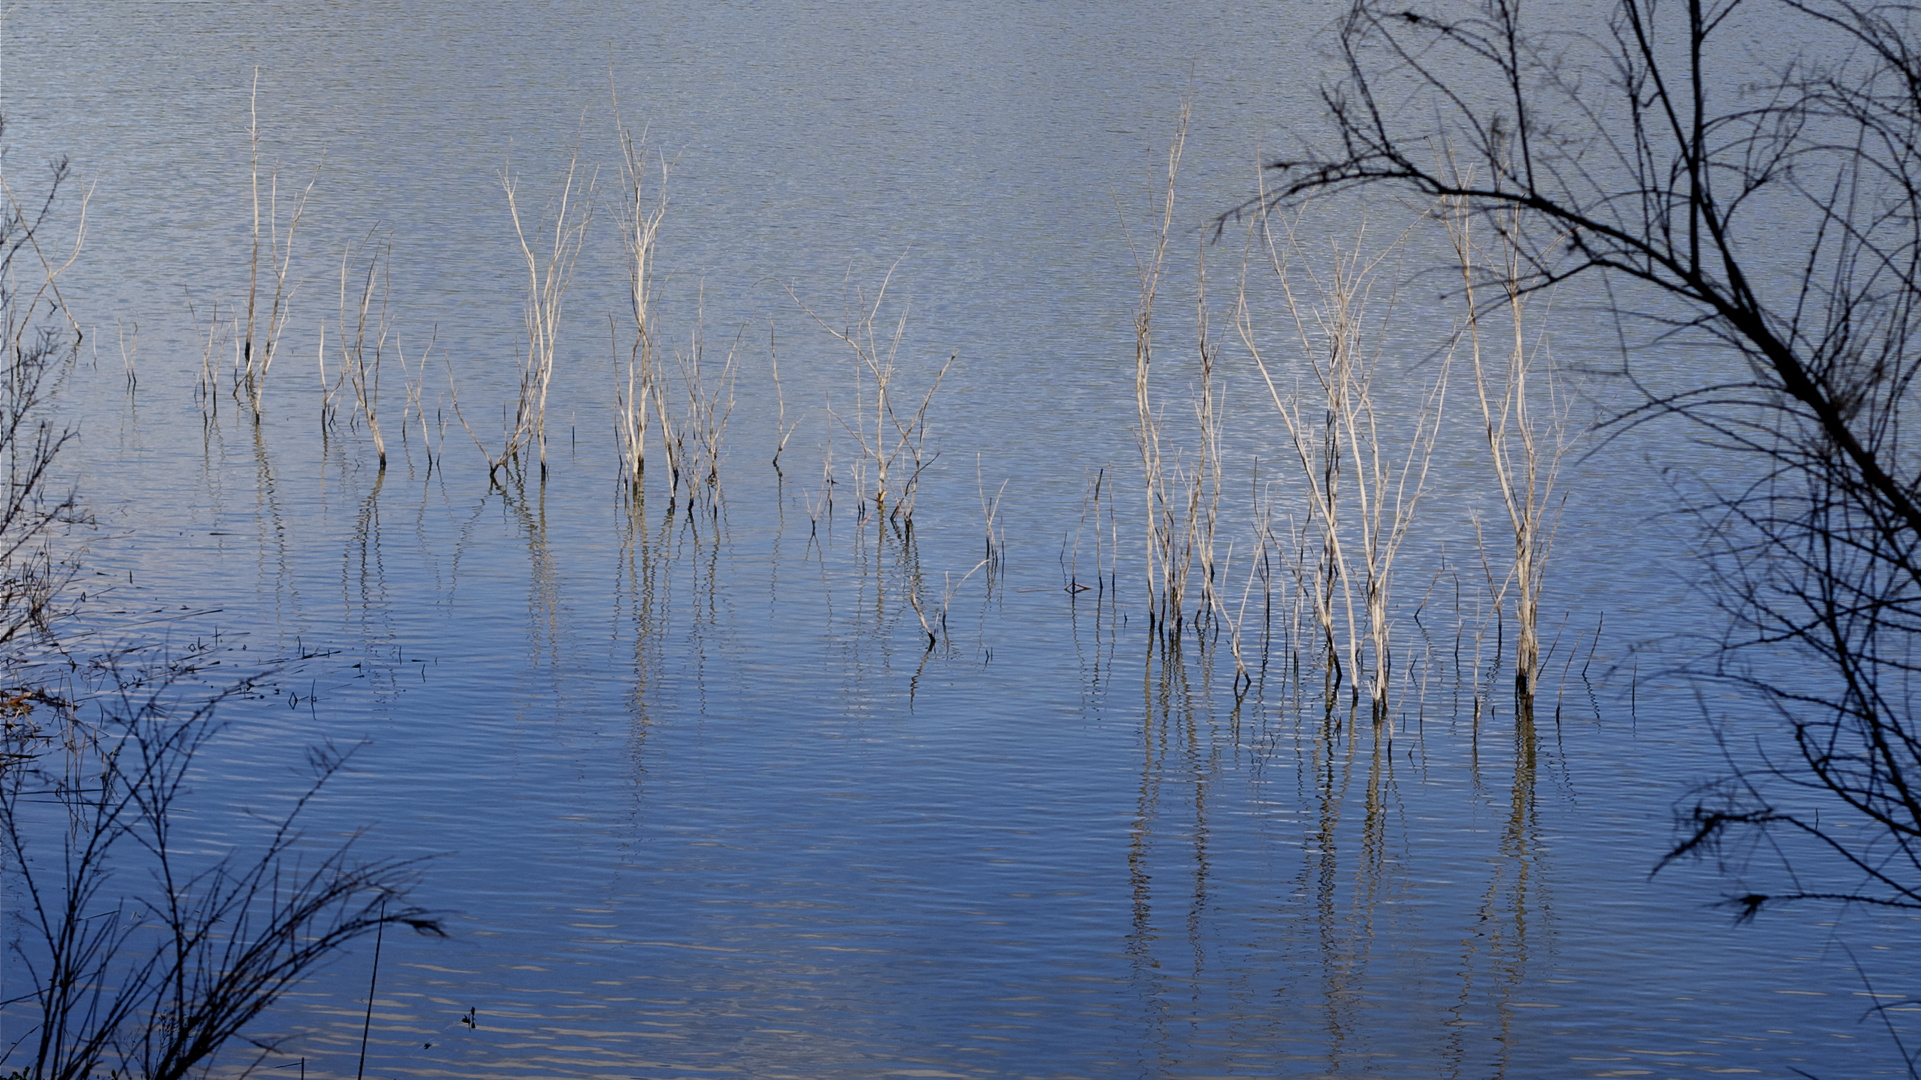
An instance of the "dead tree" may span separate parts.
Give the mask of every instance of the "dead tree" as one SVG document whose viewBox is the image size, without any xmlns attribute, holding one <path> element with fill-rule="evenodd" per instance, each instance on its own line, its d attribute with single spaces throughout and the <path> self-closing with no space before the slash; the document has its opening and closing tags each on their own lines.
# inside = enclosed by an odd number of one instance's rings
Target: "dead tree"
<svg viewBox="0 0 1921 1080">
<path fill-rule="evenodd" d="M 1716 597 L 1734 617 L 1708 674 L 1741 684 L 1785 722 L 1794 750 L 1762 754 L 1688 801 L 1673 856 L 1719 852 L 1734 838 L 1765 839 L 1795 864 L 1775 899 L 1822 897 L 1921 908 L 1921 729 L 1914 686 L 1921 669 L 1921 459 L 1911 415 L 1921 363 L 1921 61 L 1914 8 L 1836 0 L 1610 0 L 1524 12 L 1519 0 L 1357 1 L 1337 27 L 1340 72 L 1322 90 L 1334 141 L 1270 165 L 1269 204 L 1345 189 L 1386 186 L 1467 207 L 1515 245 L 1523 293 L 1582 278 L 1654 347 L 1711 345 L 1721 361 L 1684 387 L 1660 380 L 1628 349 L 1620 373 L 1644 395 L 1621 423 L 1678 415 L 1714 444 L 1745 453 L 1755 466 L 1742 487 L 1717 490 L 1691 507 L 1710 528 Z M 1739 901 L 1749 913 L 1771 898 L 1757 893 Z M 1809 876 L 1812 858 L 1836 872 Z"/>
</svg>

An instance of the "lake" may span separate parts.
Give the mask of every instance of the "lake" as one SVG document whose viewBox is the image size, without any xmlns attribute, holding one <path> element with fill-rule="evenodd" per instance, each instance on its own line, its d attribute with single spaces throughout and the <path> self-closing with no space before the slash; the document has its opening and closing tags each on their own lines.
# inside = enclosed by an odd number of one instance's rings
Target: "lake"
<svg viewBox="0 0 1921 1080">
<path fill-rule="evenodd" d="M 1743 467 L 1656 425 L 1604 443 L 1586 427 L 1632 401 L 1628 387 L 1577 372 L 1609 366 L 1617 340 L 1588 297 L 1557 297 L 1551 363 L 1570 441 L 1542 616 L 1545 682 L 1532 722 L 1517 721 L 1490 591 L 1511 547 L 1468 382 L 1457 365 L 1393 584 L 1394 687 L 1381 720 L 1329 680 L 1290 576 L 1309 550 L 1261 543 L 1310 521 L 1295 443 L 1234 321 L 1244 264 L 1254 330 L 1285 397 L 1310 383 L 1284 306 L 1236 223 L 1214 241 L 1214 218 L 1258 193 L 1258 161 L 1315 127 L 1327 29 L 1343 4 L 833 4 L 22 3 L 8 11 L 0 50 L 8 183 L 32 191 L 44 159 L 65 153 L 91 191 L 84 251 L 61 287 L 90 334 L 57 402 L 79 435 L 61 461 L 97 521 L 78 534 L 81 639 L 213 648 L 224 672 L 265 675 L 200 761 L 193 806 L 210 850 L 255 835 L 313 744 L 363 745 L 312 811 L 310 839 L 427 861 L 414 899 L 444 916 L 448 935 L 357 943 L 258 1025 L 279 1040 L 257 1075 L 353 1076 L 393 1077 L 987 1077 L 1907 1075 L 1873 1003 L 1913 985 L 1910 919 L 1807 905 L 1737 926 L 1719 901 L 1749 890 L 1740 868 L 1656 864 L 1674 840 L 1673 807 L 1726 767 L 1716 730 L 1739 742 L 1776 731 L 1680 673 L 1719 632 L 1667 467 L 1716 478 Z M 1326 272 L 1344 251 L 1384 252 L 1369 331 L 1389 462 L 1402 462 L 1462 312 L 1425 208 L 1383 199 L 1316 206 L 1298 225 L 1301 257 Z M 640 491 L 621 480 L 618 385 L 632 351 L 615 109 L 667 168 L 654 309 L 674 422 L 687 423 L 685 363 L 702 333 L 699 401 L 719 404 L 718 479 L 670 480 L 656 426 Z M 1150 401 L 1177 507 L 1197 475 L 1212 501 L 1219 601 L 1174 635 L 1154 627 L 1133 322 L 1184 101 L 1190 112 L 1156 322 Z M 528 273 L 501 180 L 512 175 L 528 230 L 547 224 L 574 156 L 593 208 L 559 318 L 545 426 L 547 463 L 489 474 L 517 397 Z M 289 314 L 255 409 L 234 387 L 232 317 L 245 307 L 252 240 L 250 101 L 282 224 L 311 180 L 288 266 Z M 339 352 L 373 267 L 389 328 L 377 392 L 384 470 Z M 875 427 L 873 370 L 834 335 L 866 312 L 912 425 Z M 1205 258 L 1221 471 L 1207 481 L 1195 312 Z M 892 505 L 872 501 L 881 454 L 911 438 L 924 467 L 895 458 Z M 896 518 L 905 475 L 915 480 L 911 531 Z M 1699 357 L 1661 359 L 1683 381 Z"/>
</svg>

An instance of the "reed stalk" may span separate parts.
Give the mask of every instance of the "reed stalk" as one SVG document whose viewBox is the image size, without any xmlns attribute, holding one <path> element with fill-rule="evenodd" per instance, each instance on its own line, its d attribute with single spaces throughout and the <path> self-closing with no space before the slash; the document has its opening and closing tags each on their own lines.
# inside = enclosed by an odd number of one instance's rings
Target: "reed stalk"
<svg viewBox="0 0 1921 1080">
<path fill-rule="evenodd" d="M 988 571 L 987 577 L 990 593 L 1006 567 L 1006 530 L 1001 514 L 1001 506 L 1007 485 L 1010 481 L 1004 479 L 991 499 L 986 495 L 980 459 L 977 454 L 977 492 L 980 499 L 985 527 L 985 538 L 983 562 Z"/>
<path fill-rule="evenodd" d="M 668 207 L 666 186 L 671 164 L 662 156 L 651 166 L 648 160 L 645 129 L 637 136 L 620 118 L 616 104 L 616 131 L 621 151 L 621 197 L 619 225 L 627 260 L 630 341 L 618 375 L 616 389 L 617 440 L 624 478 L 638 484 L 644 472 L 650 413 L 662 410 L 663 375 L 659 363 L 659 336 L 655 315 L 657 279 L 656 252 L 659 231 Z M 646 179 L 656 166 L 659 180 L 650 192 Z"/>
<path fill-rule="evenodd" d="M 14 258 L 30 250 L 41 269 L 38 282 L 29 298 L 11 294 L 8 301 L 19 304 L 21 311 L 30 314 L 46 303 L 49 315 L 57 311 L 72 332 L 76 344 L 86 336 L 58 288 L 58 279 L 77 262 L 86 238 L 88 212 L 95 184 L 90 182 L 80 191 L 73 236 L 64 260 L 56 249 L 51 256 L 41 242 L 41 231 L 55 202 L 55 193 L 70 175 L 65 157 L 53 162 L 54 185 L 35 211 L 22 202 L 4 176 L 0 174 L 0 194 L 4 194 L 7 204 L 0 217 L 0 241 L 4 241 L 5 269 L 11 270 Z M 12 319 L 7 329 L 8 344 L 16 356 L 22 351 L 24 339 L 36 321 L 31 318 Z"/>
<path fill-rule="evenodd" d="M 1322 271 L 1307 264 L 1294 228 L 1277 240 L 1264 214 L 1253 223 L 1260 249 L 1284 299 L 1312 385 L 1311 392 L 1282 394 L 1252 318 L 1245 277 L 1236 313 L 1240 336 L 1257 365 L 1286 428 L 1308 499 L 1308 531 L 1319 546 L 1314 565 L 1300 573 L 1333 668 L 1332 686 L 1346 679 L 1357 700 L 1364 685 L 1380 720 L 1392 680 L 1392 591 L 1395 562 L 1423 495 L 1444 405 L 1449 358 L 1428 386 L 1404 434 L 1384 430 L 1384 422 L 1406 429 L 1408 418 L 1383 415 L 1374 395 L 1375 380 L 1386 365 L 1380 333 L 1369 325 L 1385 325 L 1388 316 L 1372 317 L 1368 309 L 1385 262 L 1402 248 L 1407 234 L 1370 256 L 1363 229 L 1350 248 L 1333 247 Z M 1405 451 L 1397 453 L 1391 443 L 1404 439 Z M 1390 290 L 1386 303 L 1390 315 L 1396 295 Z"/>
<path fill-rule="evenodd" d="M 770 324 L 769 344 L 771 373 L 777 397 L 777 443 L 771 462 L 777 474 L 781 474 L 780 461 L 786 445 L 799 424 L 798 420 L 790 424 L 785 419 L 785 409 L 784 392 L 779 372 L 778 357 L 774 332 Z"/>
<path fill-rule="evenodd" d="M 803 311 L 855 354 L 855 398 L 852 421 L 839 417 L 841 424 L 862 448 L 862 462 L 854 469 L 865 500 L 870 498 L 877 516 L 911 530 L 921 474 L 933 459 L 926 446 L 928 412 L 935 394 L 958 358 L 954 351 L 937 371 L 916 405 L 903 405 L 901 401 L 914 402 L 898 385 L 903 370 L 900 353 L 909 311 L 903 304 L 889 330 L 881 318 L 892 279 L 901 262 L 897 258 L 870 299 L 862 286 L 851 286 L 844 324 L 838 327 L 826 321 L 789 289 L 790 294 Z M 871 467 L 873 479 L 871 484 L 865 479 Z"/>
<path fill-rule="evenodd" d="M 1270 650 L 1274 618 L 1273 601 L 1273 548 L 1277 546 L 1271 492 L 1262 493 L 1257 472 L 1253 500 L 1255 550 L 1249 558 L 1248 575 L 1237 605 L 1230 611 L 1225 596 L 1218 591 L 1213 595 L 1218 622 L 1226 628 L 1230 653 L 1236 665 L 1236 693 L 1243 696 L 1255 680 L 1244 635 L 1257 587 L 1260 595 L 1259 607 L 1260 647 L 1255 652 L 1263 669 Z M 1221 571 L 1223 579 L 1232 565 L 1233 549 L 1231 544 L 1227 555 L 1222 561 Z"/>
<path fill-rule="evenodd" d="M 138 387 L 137 370 L 136 364 L 138 348 L 138 322 L 132 325 L 132 339 L 130 344 L 126 329 L 116 316 L 116 329 L 123 362 L 125 384 L 129 394 L 136 392 Z"/>
<path fill-rule="evenodd" d="M 1101 496 L 1106 478 L 1106 468 L 1102 467 L 1091 479 L 1085 480 L 1081 510 L 1070 554 L 1063 543 L 1063 569 L 1067 578 L 1063 590 L 1074 595 L 1104 586 L 1106 575 L 1099 510 Z M 1081 580 L 1079 558 L 1090 515 L 1090 504 L 1092 509 L 1095 556 L 1094 585 L 1090 586 Z"/>
<path fill-rule="evenodd" d="M 1200 386 L 1194 405 L 1201 442 L 1200 459 L 1191 482 L 1193 511 L 1186 522 L 1195 561 L 1199 564 L 1201 595 L 1196 610 L 1197 615 L 1212 615 L 1218 607 L 1217 572 L 1215 546 L 1224 473 L 1224 416 L 1225 386 L 1214 378 L 1220 349 L 1210 330 L 1205 253 L 1205 239 L 1198 244 L 1196 279 L 1196 317 Z"/>
<path fill-rule="evenodd" d="M 542 478 L 546 472 L 546 425 L 548 396 L 555 367 L 565 295 L 592 216 L 593 174 L 583 179 L 577 145 L 567 167 L 561 190 L 551 206 L 551 225 L 530 235 L 521 213 L 518 178 L 509 170 L 502 171 L 501 180 L 517 242 L 526 269 L 525 342 L 519 356 L 519 379 L 501 451 L 489 456 L 489 477 L 498 479 L 504 471 L 521 472 L 527 452 L 535 453 Z"/>
<path fill-rule="evenodd" d="M 232 393 L 236 399 L 246 402 L 256 419 L 260 418 L 265 384 L 290 312 L 291 290 L 288 281 L 295 233 L 319 173 L 319 166 L 307 185 L 295 196 L 283 234 L 278 189 L 278 162 L 270 167 L 267 178 L 267 203 L 264 224 L 262 215 L 260 145 L 257 105 L 259 67 L 254 69 L 249 106 L 250 191 L 252 218 L 248 294 L 243 332 L 236 332 L 236 364 Z M 266 240 L 266 274 L 270 279 L 270 296 L 262 292 L 262 237 Z"/>
<path fill-rule="evenodd" d="M 1184 102 L 1176 132 L 1168 151 L 1163 198 L 1150 252 L 1145 255 L 1131 240 L 1139 283 L 1139 294 L 1133 318 L 1136 348 L 1134 378 L 1137 412 L 1136 433 L 1145 489 L 1146 574 L 1149 594 L 1150 623 L 1156 628 L 1178 619 L 1182 606 L 1181 593 L 1187 577 L 1184 564 L 1177 575 L 1172 529 L 1168 526 L 1170 497 L 1163 454 L 1161 418 L 1151 402 L 1149 378 L 1154 349 L 1153 316 L 1165 265 L 1167 245 L 1174 217 L 1176 184 L 1191 107 Z"/>
<path fill-rule="evenodd" d="M 1151 373 L 1155 348 L 1154 313 L 1166 265 L 1167 247 L 1173 224 L 1177 183 L 1191 108 L 1185 102 L 1169 150 L 1151 247 L 1145 252 L 1132 243 L 1140 289 L 1134 315 L 1137 422 L 1136 433 L 1146 497 L 1146 567 L 1151 625 L 1157 633 L 1178 633 L 1188 624 L 1187 593 L 1198 564 L 1202 596 L 1192 615 L 1196 621 L 1213 616 L 1217 571 L 1214 550 L 1222 475 L 1223 391 L 1213 374 L 1220 350 L 1210 331 L 1204 249 L 1197 269 L 1197 318 L 1200 383 L 1193 405 L 1200 436 L 1199 461 L 1190 469 L 1180 448 L 1170 449 L 1162 411 L 1153 400 Z"/>
<path fill-rule="evenodd" d="M 834 505 L 833 490 L 836 485 L 832 455 L 831 443 L 823 459 L 821 484 L 817 494 L 803 492 L 803 503 L 810 522 L 810 536 L 816 535 L 822 522 L 827 522 L 831 528 Z"/>
<path fill-rule="evenodd" d="M 366 423 L 382 472 L 387 466 L 387 453 L 379 417 L 379 395 L 382 363 L 392 326 L 389 314 L 391 239 L 367 255 L 364 273 L 349 274 L 356 261 L 354 249 L 343 250 L 340 277 L 338 329 L 342 379 L 351 387 L 358 416 Z M 350 277 L 360 277 L 358 287 L 350 292 Z M 372 237 L 362 240 L 359 250 L 364 251 Z"/>
<path fill-rule="evenodd" d="M 202 325 L 190 292 L 187 297 L 189 315 L 196 328 L 196 336 L 200 339 L 202 358 L 196 381 L 194 394 L 201 402 L 203 411 L 210 415 L 217 415 L 218 405 L 216 394 L 219 382 L 216 358 L 224 348 L 223 333 L 217 296 L 213 299 L 209 318 L 204 324 L 204 331 L 199 329 Z"/>
<path fill-rule="evenodd" d="M 1526 314 L 1533 293 L 1526 289 L 1521 254 L 1504 230 L 1497 230 L 1496 253 L 1484 259 L 1484 243 L 1472 232 L 1473 216 L 1459 198 L 1448 204 L 1443 219 L 1462 274 L 1468 344 L 1486 442 L 1512 536 L 1512 561 L 1494 600 L 1512 586 L 1515 624 L 1514 683 L 1517 704 L 1530 708 L 1536 695 L 1543 660 L 1538 626 L 1540 601 L 1548 560 L 1558 524 L 1561 499 L 1557 491 L 1559 465 L 1567 447 L 1564 407 L 1559 403 L 1551 378 L 1545 378 L 1546 418 L 1532 410 L 1530 385 L 1538 358 L 1546 350 L 1542 339 L 1531 340 Z M 1505 362 L 1486 357 L 1480 320 L 1489 306 L 1505 306 L 1508 319 Z M 1479 289 L 1490 282 L 1496 293 L 1493 305 L 1483 303 Z"/>
<path fill-rule="evenodd" d="M 427 345 L 419 354 L 418 362 L 410 369 L 405 358 L 401 342 L 396 338 L 396 358 L 400 365 L 403 379 L 404 399 L 399 425 L 404 447 L 409 445 L 410 415 L 422 434 L 422 446 L 430 473 L 435 466 L 439 455 L 436 441 L 426 419 L 423 399 L 429 358 L 437 341 L 437 323 L 431 332 Z M 439 442 L 444 443 L 444 415 L 441 419 L 442 437 Z"/>
<path fill-rule="evenodd" d="M 684 479 L 690 503 L 700 491 L 711 493 L 718 489 L 720 457 L 727 426 L 735 402 L 734 391 L 743 327 L 731 343 L 717 377 L 710 381 L 707 375 L 704 324 L 704 286 L 702 287 L 694 330 L 686 350 L 673 350 L 686 405 L 678 421 L 670 422 L 663 410 L 661 417 L 663 442 L 670 446 L 670 460 L 675 490 Z M 663 403 L 665 395 L 656 395 Z"/>
<path fill-rule="evenodd" d="M 947 615 L 953 599 L 961 587 L 976 573 L 986 568 L 991 576 L 994 572 L 993 560 L 990 556 L 979 561 L 957 580 L 953 579 L 950 572 L 943 575 L 943 593 L 940 606 L 931 618 L 919 597 L 919 581 L 912 582 L 907 590 L 910 606 L 916 615 L 927 641 L 926 649 L 931 652 L 936 646 L 942 636 L 947 637 L 951 647 L 951 638 L 947 626 Z"/>
</svg>

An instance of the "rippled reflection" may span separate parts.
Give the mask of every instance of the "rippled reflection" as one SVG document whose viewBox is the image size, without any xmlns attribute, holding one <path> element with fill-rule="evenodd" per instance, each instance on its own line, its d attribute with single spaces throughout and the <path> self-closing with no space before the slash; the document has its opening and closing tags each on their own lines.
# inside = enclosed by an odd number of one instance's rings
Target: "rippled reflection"
<svg viewBox="0 0 1921 1080">
<path fill-rule="evenodd" d="M 83 489 L 111 525 L 87 554 L 117 633 L 219 643 L 235 672 L 281 665 L 263 699 L 236 702 L 202 795 L 241 836 L 307 744 L 366 745 L 314 825 L 383 854 L 432 854 L 420 898 L 447 915 L 450 941 L 387 938 L 373 994 L 368 949 L 344 957 L 267 1018 L 278 1048 L 254 1075 L 354 1076 L 371 995 L 367 1077 L 1539 1076 L 1890 1072 L 1836 941 L 1895 941 L 1912 926 L 1864 914 L 1730 929 L 1710 910 L 1718 878 L 1646 878 L 1676 792 L 1720 764 L 1681 688 L 1634 667 L 1634 648 L 1704 628 L 1674 569 L 1686 546 L 1646 521 L 1656 483 L 1619 455 L 1573 466 L 1552 586 L 1574 626 L 1595 625 L 1586 708 L 1513 714 L 1472 528 L 1481 459 L 1442 448 L 1429 533 L 1406 556 L 1432 583 L 1401 624 L 1400 696 L 1377 712 L 1334 676 L 1318 631 L 1283 599 L 1313 552 L 1277 550 L 1293 497 L 1271 464 L 1286 448 L 1251 367 L 1221 358 L 1228 490 L 1249 492 L 1220 594 L 1234 611 L 1174 637 L 1149 632 L 1139 563 L 1141 498 L 1127 367 L 1135 274 L 1110 193 L 1129 201 L 1191 94 L 1185 237 L 1244 195 L 1282 120 L 1310 107 L 1313 81 L 1294 63 L 1326 12 L 1138 5 L 614 7 L 566 2 L 536 11 L 439 3 L 390 6 L 23 4 L 6 23 L 24 157 L 66 151 L 102 173 L 101 266 L 72 296 L 144 326 L 138 381 L 73 374 Z M 523 313 L 497 176 L 507 153 L 527 174 L 609 149 L 597 122 L 610 80 L 676 161 L 661 242 L 664 323 L 779 327 L 781 379 L 745 344 L 718 485 L 618 480 L 603 318 L 626 302 L 619 259 L 589 245 L 568 298 L 549 476 L 495 486 L 436 396 L 458 383 L 475 416 L 505 390 Z M 179 282 L 232 296 L 242 76 L 258 62 L 277 148 L 291 161 L 328 160 L 301 242 L 332 253 L 379 221 L 393 230 L 395 317 L 438 343 L 412 362 L 389 466 L 290 358 L 267 379 L 260 424 L 207 384 L 205 321 L 181 314 Z M 911 531 L 862 503 L 844 417 L 847 363 L 791 303 L 895 261 L 913 313 L 902 350 L 957 362 L 928 413 L 930 458 Z M 1406 326 L 1425 332 L 1450 320 L 1409 289 Z M 1172 344 L 1159 354 L 1172 416 L 1186 375 Z M 1908 987 L 1913 965 L 1890 948 L 1876 980 Z M 294 309 L 326 298 L 315 273 Z"/>
</svg>

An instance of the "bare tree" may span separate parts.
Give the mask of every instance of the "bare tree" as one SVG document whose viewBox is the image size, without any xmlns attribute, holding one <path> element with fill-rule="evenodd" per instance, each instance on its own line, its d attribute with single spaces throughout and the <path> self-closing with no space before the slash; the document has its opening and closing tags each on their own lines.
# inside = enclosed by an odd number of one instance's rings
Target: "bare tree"
<svg viewBox="0 0 1921 1080">
<path fill-rule="evenodd" d="M 1677 414 L 1701 426 L 1710 442 L 1750 454 L 1758 466 L 1750 483 L 1695 504 L 1716 537 L 1717 596 L 1735 617 L 1712 672 L 1750 688 L 1790 726 L 1795 752 L 1767 757 L 1692 801 L 1675 855 L 1709 853 L 1739 834 L 1787 845 L 1797 863 L 1815 851 L 1839 859 L 1839 875 L 1789 876 L 1778 899 L 1820 896 L 1921 908 L 1921 735 L 1913 686 L 1921 657 L 1921 451 L 1909 429 L 1921 349 L 1921 63 L 1913 6 L 1838 0 L 1611 0 L 1526 13 L 1518 0 L 1357 1 L 1337 28 L 1341 73 L 1322 93 L 1338 143 L 1274 164 L 1269 201 L 1382 184 L 1467 207 L 1513 244 L 1521 296 L 1572 278 L 1594 278 L 1623 317 L 1646 319 L 1656 345 L 1712 343 L 1731 362 L 1691 385 L 1663 384 L 1629 353 L 1622 371 L 1647 396 L 1624 420 Z M 1757 893 L 1742 900 L 1750 912 L 1770 898 Z"/>
</svg>

